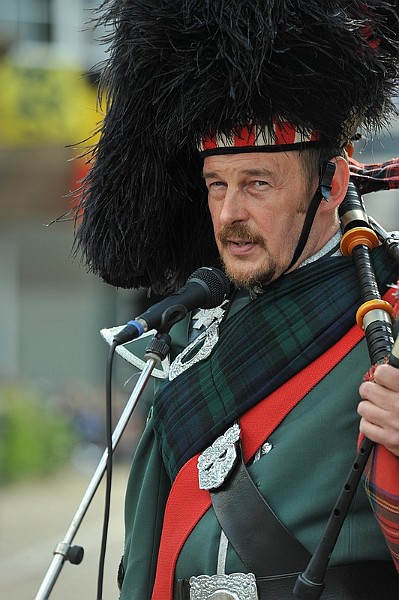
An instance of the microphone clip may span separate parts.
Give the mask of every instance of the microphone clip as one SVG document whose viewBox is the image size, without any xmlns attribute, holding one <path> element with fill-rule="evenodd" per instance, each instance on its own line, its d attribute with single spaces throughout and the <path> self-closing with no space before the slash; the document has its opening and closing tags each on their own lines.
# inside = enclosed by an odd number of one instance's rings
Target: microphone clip
<svg viewBox="0 0 399 600">
<path fill-rule="evenodd" d="M 161 316 L 159 324 L 157 327 L 157 332 L 161 334 L 167 334 L 173 325 L 182 320 L 187 314 L 187 308 L 182 304 L 176 304 L 165 309 Z M 134 340 L 144 334 L 147 330 L 147 322 L 139 317 L 136 319 L 129 321 L 124 329 L 117 333 L 114 337 L 114 342 L 117 346 Z"/>
</svg>

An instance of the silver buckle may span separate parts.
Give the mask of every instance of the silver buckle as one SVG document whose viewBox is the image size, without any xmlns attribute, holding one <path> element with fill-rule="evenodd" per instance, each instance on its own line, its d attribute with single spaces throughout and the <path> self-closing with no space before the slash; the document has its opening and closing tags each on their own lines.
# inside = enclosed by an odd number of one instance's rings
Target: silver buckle
<svg viewBox="0 0 399 600">
<path fill-rule="evenodd" d="M 199 473 L 199 485 L 200 489 L 210 490 L 220 487 L 232 470 L 236 462 L 237 454 L 235 444 L 238 440 L 240 435 L 240 429 L 238 424 L 234 424 L 208 448 L 199 456 L 197 465 Z"/>
<path fill-rule="evenodd" d="M 205 575 L 190 578 L 190 600 L 258 600 L 255 575 L 251 573 L 233 573 L 228 575 L 220 574 L 211 576 Z"/>
</svg>

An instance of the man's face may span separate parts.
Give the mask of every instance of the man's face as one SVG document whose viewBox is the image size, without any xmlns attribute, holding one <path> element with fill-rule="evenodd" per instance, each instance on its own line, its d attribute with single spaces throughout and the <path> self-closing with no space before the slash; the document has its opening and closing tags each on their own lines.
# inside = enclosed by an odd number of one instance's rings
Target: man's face
<svg viewBox="0 0 399 600">
<path fill-rule="evenodd" d="M 205 158 L 203 174 L 208 191 L 208 202 L 213 224 L 215 237 L 219 252 L 227 274 L 239 287 L 247 287 L 259 282 L 264 284 L 272 281 L 281 275 L 290 263 L 300 235 L 307 208 L 317 186 L 317 178 L 309 187 L 298 152 L 274 153 L 260 152 L 210 156 Z M 306 249 L 309 248 L 308 256 L 314 250 L 310 242 L 305 249 L 302 259 L 306 258 Z"/>
</svg>

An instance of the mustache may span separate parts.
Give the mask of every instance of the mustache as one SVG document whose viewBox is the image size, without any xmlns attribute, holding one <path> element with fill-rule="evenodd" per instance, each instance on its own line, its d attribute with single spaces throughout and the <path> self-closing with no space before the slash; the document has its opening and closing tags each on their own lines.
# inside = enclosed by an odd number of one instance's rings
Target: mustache
<svg viewBox="0 0 399 600">
<path fill-rule="evenodd" d="M 253 232 L 245 225 L 241 223 L 237 223 L 222 227 L 217 237 L 221 244 L 226 245 L 231 239 L 236 238 L 249 243 L 253 243 L 258 245 L 266 249 L 266 243 L 263 237 L 258 233 Z"/>
</svg>

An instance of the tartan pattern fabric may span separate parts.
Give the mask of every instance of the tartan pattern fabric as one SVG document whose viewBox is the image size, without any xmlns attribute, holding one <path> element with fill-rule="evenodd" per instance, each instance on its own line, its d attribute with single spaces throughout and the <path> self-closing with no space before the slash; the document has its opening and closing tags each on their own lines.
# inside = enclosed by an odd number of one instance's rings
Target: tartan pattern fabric
<svg viewBox="0 0 399 600">
<path fill-rule="evenodd" d="M 211 355 L 161 387 L 154 401 L 154 428 L 167 472 L 172 480 L 185 462 L 208 445 L 241 415 L 313 361 L 338 340 L 355 323 L 355 313 L 361 301 L 352 260 L 341 257 L 326 257 L 284 276 L 269 286 L 263 294 L 221 325 L 220 338 Z M 385 294 L 387 284 L 396 279 L 397 267 L 387 256 L 382 247 L 373 252 L 377 277 L 382 285 L 381 291 Z"/>
<path fill-rule="evenodd" d="M 381 190 L 399 189 L 399 157 L 395 158 L 383 163 L 367 164 L 363 164 L 359 162 L 351 157 L 349 163 L 352 179 L 356 184 L 361 194 L 365 194 Z"/>
<path fill-rule="evenodd" d="M 381 528 L 392 556 L 396 568 L 399 573 L 399 459 L 391 453 L 384 447 L 376 444 L 366 467 L 364 481 L 366 491 L 368 495 L 376 517 Z"/>
</svg>

